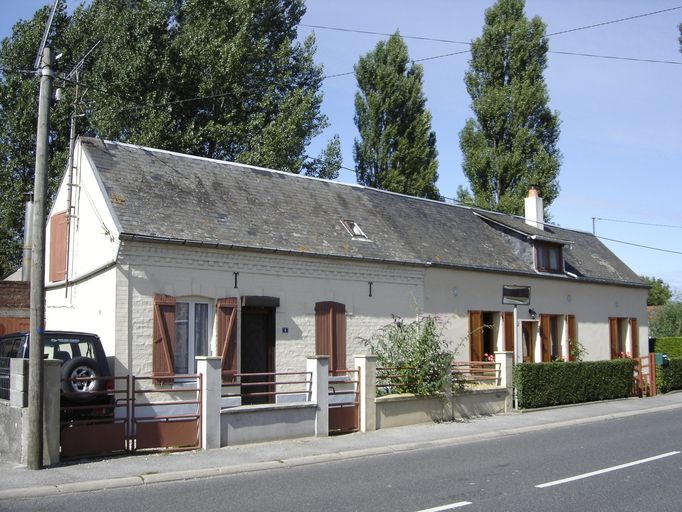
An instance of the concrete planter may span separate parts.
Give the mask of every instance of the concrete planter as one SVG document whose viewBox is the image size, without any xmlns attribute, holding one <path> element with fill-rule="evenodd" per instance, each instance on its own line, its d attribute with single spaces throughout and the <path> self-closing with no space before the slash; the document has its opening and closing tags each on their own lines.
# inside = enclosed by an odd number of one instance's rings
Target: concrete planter
<svg viewBox="0 0 682 512">
<path fill-rule="evenodd" d="M 508 411 L 509 395 L 507 388 L 495 388 L 462 391 L 449 397 L 444 394 L 429 396 L 419 396 L 412 394 L 390 395 L 375 398 L 376 410 L 376 428 L 386 428 L 438 421 L 451 421 L 457 419 L 502 413 Z"/>
</svg>

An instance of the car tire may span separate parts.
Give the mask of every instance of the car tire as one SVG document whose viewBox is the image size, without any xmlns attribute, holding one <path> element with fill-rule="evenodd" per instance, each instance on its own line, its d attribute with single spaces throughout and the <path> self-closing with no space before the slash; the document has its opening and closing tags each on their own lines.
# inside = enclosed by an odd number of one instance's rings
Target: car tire
<svg viewBox="0 0 682 512">
<path fill-rule="evenodd" d="M 62 394 L 73 402 L 86 402 L 92 400 L 98 396 L 96 393 L 102 390 L 104 386 L 104 381 L 100 379 L 101 375 L 95 360 L 85 357 L 76 357 L 65 362 L 62 366 Z M 70 380 L 76 378 L 91 378 L 94 380 L 78 381 Z"/>
</svg>

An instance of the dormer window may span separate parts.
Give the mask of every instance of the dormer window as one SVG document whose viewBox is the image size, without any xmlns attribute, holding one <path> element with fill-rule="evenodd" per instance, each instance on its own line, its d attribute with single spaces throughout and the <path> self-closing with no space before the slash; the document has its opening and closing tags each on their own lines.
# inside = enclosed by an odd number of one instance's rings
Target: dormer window
<svg viewBox="0 0 682 512">
<path fill-rule="evenodd" d="M 368 238 L 359 226 L 355 221 L 346 219 L 341 221 L 341 222 L 346 229 L 353 238 L 359 240 L 368 240 Z"/>
<path fill-rule="evenodd" d="M 546 242 L 541 242 L 535 241 L 535 260 L 536 270 L 540 272 L 559 273 L 563 271 L 562 245 Z"/>
</svg>

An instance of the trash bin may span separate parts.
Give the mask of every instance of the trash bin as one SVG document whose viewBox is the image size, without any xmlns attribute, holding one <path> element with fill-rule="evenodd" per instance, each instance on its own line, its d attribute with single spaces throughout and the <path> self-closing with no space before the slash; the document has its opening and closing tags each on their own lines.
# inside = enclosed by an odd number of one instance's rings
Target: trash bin
<svg viewBox="0 0 682 512">
<path fill-rule="evenodd" d="M 667 354 L 663 353 L 655 353 L 655 363 L 657 366 L 666 367 L 668 366 L 669 362 Z"/>
</svg>

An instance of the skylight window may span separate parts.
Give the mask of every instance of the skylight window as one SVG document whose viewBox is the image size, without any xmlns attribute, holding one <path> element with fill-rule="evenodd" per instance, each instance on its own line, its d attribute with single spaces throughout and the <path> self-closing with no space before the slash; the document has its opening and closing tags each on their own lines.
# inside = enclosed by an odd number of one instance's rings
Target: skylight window
<svg viewBox="0 0 682 512">
<path fill-rule="evenodd" d="M 354 239 L 362 239 L 367 240 L 368 238 L 356 222 L 352 220 L 342 220 L 341 222 L 346 229 L 353 238 Z"/>
</svg>

